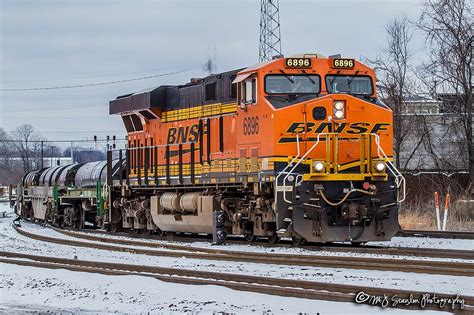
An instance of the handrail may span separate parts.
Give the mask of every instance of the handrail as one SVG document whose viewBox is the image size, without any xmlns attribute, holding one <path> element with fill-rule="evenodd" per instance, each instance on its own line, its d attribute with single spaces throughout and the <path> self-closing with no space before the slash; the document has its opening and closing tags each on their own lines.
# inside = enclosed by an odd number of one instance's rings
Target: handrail
<svg viewBox="0 0 474 315">
<path fill-rule="evenodd" d="M 380 136 L 376 134 L 372 133 L 373 134 L 370 134 L 375 136 L 375 142 L 377 146 L 378 150 L 377 153 L 380 159 L 385 160 L 386 160 L 387 165 L 391 167 L 387 167 L 390 171 L 395 177 L 395 181 L 397 188 L 397 202 L 401 203 L 402 202 L 406 199 L 406 181 L 404 177 L 401 173 L 391 161 L 383 150 L 380 144 Z M 400 197 L 400 190 L 401 186 L 403 193 L 401 199 Z"/>
<path fill-rule="evenodd" d="M 278 189 L 279 185 L 278 184 L 278 180 L 281 175 L 285 173 L 285 172 L 294 162 L 299 156 L 300 154 L 300 150 L 299 135 L 297 134 L 296 133 L 297 151 L 297 155 L 292 159 L 290 163 L 288 163 L 286 167 L 278 174 L 275 180 L 276 194 L 278 193 Z M 285 192 L 286 186 L 284 185 L 284 192 L 283 190 L 284 195 L 284 199 L 286 202 L 286 190 Z M 284 181 L 285 181 L 286 177 L 285 177 Z M 284 184 L 286 183 L 282 183 Z M 277 201 L 277 198 L 276 199 Z"/>
<path fill-rule="evenodd" d="M 283 197 L 284 201 L 288 203 L 292 203 L 291 201 L 287 200 L 286 195 L 286 182 L 287 178 L 291 175 L 296 168 L 317 145 L 319 144 L 321 135 L 327 136 L 329 134 L 327 133 L 322 133 L 318 134 L 316 143 L 305 153 L 293 167 L 287 174 L 283 180 Z M 294 160 L 297 158 L 296 156 Z"/>
<path fill-rule="evenodd" d="M 406 181 L 404 177 L 401 173 L 396 167 L 390 160 L 382 148 L 380 144 L 380 135 L 373 133 L 368 134 L 374 136 L 375 142 L 377 146 L 377 154 L 380 159 L 385 161 L 387 165 L 387 168 L 395 178 L 395 182 L 397 190 L 397 202 L 399 203 L 403 202 L 406 198 Z M 281 175 L 285 173 L 286 174 L 283 180 L 283 197 L 284 201 L 290 204 L 292 203 L 286 196 L 286 182 L 289 176 L 293 174 L 295 170 L 301 163 L 316 147 L 320 142 L 320 137 L 323 136 L 327 137 L 328 133 L 320 133 L 317 137 L 316 143 L 302 156 L 300 157 L 299 139 L 297 133 L 297 145 L 298 153 L 288 165 L 277 175 L 276 180 L 276 190 L 278 193 L 278 180 Z M 300 181 L 296 182 L 298 176 L 294 178 L 296 186 L 302 182 L 302 175 Z M 299 158 L 298 162 L 294 166 L 293 163 Z M 286 171 L 290 166 L 291 168 L 287 173 Z"/>
</svg>

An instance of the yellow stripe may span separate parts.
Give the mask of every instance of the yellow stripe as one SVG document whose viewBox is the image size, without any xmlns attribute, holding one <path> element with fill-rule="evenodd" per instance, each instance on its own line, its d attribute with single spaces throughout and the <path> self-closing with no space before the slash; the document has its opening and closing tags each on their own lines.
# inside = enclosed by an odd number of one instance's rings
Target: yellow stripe
<svg viewBox="0 0 474 315">
<path fill-rule="evenodd" d="M 199 163 L 195 163 L 194 175 L 199 175 L 206 173 L 235 172 L 239 172 L 240 158 L 233 158 L 235 159 L 213 160 L 210 165 L 205 162 L 203 166 Z M 369 176 L 369 174 L 343 174 L 317 175 L 305 174 L 305 179 L 310 178 L 312 179 L 317 178 L 321 180 L 340 180 L 342 176 L 348 176 L 349 179 L 352 175 L 354 179 L 358 179 Z M 267 170 L 270 171 L 274 170 L 274 164 L 276 161 L 285 162 L 289 162 L 292 158 L 275 157 L 273 158 L 268 158 L 269 161 Z M 360 165 L 360 161 L 353 161 L 339 166 L 339 170 L 343 170 L 358 166 Z M 169 166 L 171 176 L 177 176 L 179 172 L 179 167 L 176 163 Z M 183 164 L 182 169 L 183 176 L 190 175 L 191 173 L 191 167 L 189 163 Z M 166 167 L 162 165 L 157 167 L 158 177 L 166 176 Z M 252 158 L 246 158 L 246 166 L 247 172 L 250 167 Z M 148 175 L 150 178 L 154 177 L 153 167 L 149 170 Z M 258 169 L 261 170 L 262 158 L 258 158 Z M 133 178 L 137 175 L 132 167 L 130 177 Z M 310 164 L 312 159 L 308 159 L 302 162 L 302 164 Z M 144 175 L 144 168 L 140 172 L 143 177 Z M 393 162 L 393 156 L 388 159 Z"/>
<path fill-rule="evenodd" d="M 233 113 L 237 111 L 237 103 L 233 102 L 234 103 L 216 103 L 175 110 L 166 111 L 162 113 L 162 122 L 169 122 L 190 119 L 207 117 L 225 114 Z"/>
</svg>

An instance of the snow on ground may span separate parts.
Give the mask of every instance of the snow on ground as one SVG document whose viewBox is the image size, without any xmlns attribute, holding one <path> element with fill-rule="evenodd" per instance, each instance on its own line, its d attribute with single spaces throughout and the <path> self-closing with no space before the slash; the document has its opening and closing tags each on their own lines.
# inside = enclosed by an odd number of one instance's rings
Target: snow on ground
<svg viewBox="0 0 474 315">
<path fill-rule="evenodd" d="M 249 244 L 227 244 L 223 246 L 215 246 L 209 241 L 183 242 L 178 240 L 174 241 L 158 240 L 152 239 L 140 238 L 139 241 L 157 245 L 156 250 L 167 251 L 168 249 L 159 246 L 170 244 L 186 246 L 197 248 L 216 249 L 223 250 L 262 253 L 281 254 L 289 254 L 293 255 L 298 254 L 304 255 L 348 257 L 368 257 L 390 259 L 407 259 L 444 261 L 463 262 L 471 262 L 471 260 L 455 259 L 424 257 L 419 257 L 395 255 L 387 255 L 360 253 L 354 252 L 350 253 L 333 251 L 333 252 L 294 247 L 278 246 L 262 246 L 257 243 Z M 397 237 L 391 242 L 377 242 L 371 243 L 371 245 L 402 247 L 433 248 L 449 248 L 447 249 L 461 248 L 469 250 L 473 250 L 474 241 L 470 240 L 415 238 L 405 238 Z M 22 228 L 34 233 L 52 237 L 77 240 L 78 239 L 35 224 L 30 224 L 22 220 L 23 224 Z M 113 235 L 103 234 L 99 237 L 136 241 L 136 238 L 119 235 Z M 133 248 L 151 249 L 150 247 L 132 246 L 127 246 Z M 93 243 L 97 243 L 96 241 L 92 241 L 81 239 L 81 241 Z"/>
<path fill-rule="evenodd" d="M 23 304 L 28 309 L 44 311 L 43 306 L 48 310 L 67 308 L 72 313 L 81 310 L 91 311 L 104 310 L 124 312 L 137 310 L 135 306 L 144 311 L 151 309 L 185 311 L 186 307 L 195 311 L 227 311 L 240 313 L 261 312 L 268 310 L 278 313 L 299 312 L 315 313 L 319 310 L 339 312 L 341 307 L 349 307 L 348 312 L 360 311 L 364 313 L 371 310 L 350 304 L 271 297 L 266 295 L 255 295 L 212 286 L 201 287 L 163 283 L 155 279 L 141 277 L 109 276 L 63 271 L 59 273 L 27 267 L 15 267 L 0 263 L 2 278 L 0 282 L 0 311 L 15 312 L 22 310 Z M 37 241 L 17 234 L 11 226 L 14 215 L 10 212 L 8 218 L 0 218 L 0 250 L 69 258 L 76 256 L 80 259 L 199 270 L 248 274 L 291 279 L 297 279 L 322 282 L 375 286 L 381 289 L 391 287 L 428 292 L 439 292 L 474 296 L 474 289 L 471 278 L 395 272 L 273 265 L 163 257 L 159 257 L 68 246 Z M 37 232 L 62 234 L 25 222 L 22 227 Z M 135 304 L 129 301 L 135 299 Z M 40 293 L 36 288 L 41 287 Z"/>
<path fill-rule="evenodd" d="M 462 277 L 394 272 L 366 270 L 355 270 L 340 268 L 329 268 L 275 265 L 269 265 L 253 263 L 204 260 L 173 257 L 158 257 L 122 252 L 116 252 L 87 248 L 74 247 L 37 241 L 17 234 L 10 225 L 13 215 L 8 218 L 0 219 L 0 250 L 28 253 L 39 255 L 51 255 L 68 258 L 78 257 L 78 259 L 137 264 L 177 268 L 258 275 L 281 278 L 336 283 L 373 286 L 389 288 L 393 287 L 431 292 L 457 293 L 461 292 L 466 295 L 474 295 L 474 290 L 469 277 Z M 51 230 L 25 222 L 22 227 L 49 231 L 51 234 Z"/>
<path fill-rule="evenodd" d="M 154 249 L 160 251 L 164 251 L 187 252 L 184 250 L 174 250 L 165 248 L 160 246 L 171 244 L 192 247 L 196 249 L 202 248 L 246 252 L 280 254 L 323 256 L 335 256 L 347 258 L 354 257 L 366 257 L 392 259 L 406 259 L 447 261 L 468 262 L 472 260 L 455 259 L 420 257 L 393 255 L 370 254 L 353 252 L 354 253 L 322 251 L 313 250 L 295 247 L 261 246 L 257 244 L 228 244 L 221 246 L 212 245 L 211 241 L 195 242 L 166 241 L 141 238 L 138 240 L 152 244 L 156 244 L 156 248 L 151 247 L 123 245 L 130 248 L 137 248 L 150 250 Z M 78 240 L 90 243 L 103 243 L 99 241 L 92 241 L 71 236 L 66 235 L 49 228 L 46 228 L 37 224 L 33 224 L 27 221 L 22 221 L 22 229 L 37 234 L 51 237 L 74 240 Z M 137 238 L 104 234 L 98 236 L 109 239 L 113 239 L 137 241 Z M 118 246 L 120 244 L 110 244 Z"/>
<path fill-rule="evenodd" d="M 160 246 L 170 244 L 194 247 L 195 248 L 217 249 L 222 250 L 252 252 L 256 252 L 278 254 L 293 254 L 328 256 L 351 257 L 370 257 L 394 259 L 439 260 L 465 262 L 467 260 L 459 259 L 454 259 L 392 255 L 387 255 L 360 253 L 354 252 L 353 253 L 341 252 L 320 251 L 316 249 L 311 249 L 294 247 L 278 246 L 262 246 L 257 243 L 249 244 L 227 244 L 223 246 L 215 246 L 209 241 L 184 242 L 179 240 L 171 241 L 142 238 L 136 238 L 119 235 L 100 234 L 99 237 L 145 242 L 157 245 L 157 250 L 164 251 L 169 250 Z M 452 249 L 474 250 L 474 241 L 470 240 L 456 239 L 437 239 L 410 237 L 394 237 L 391 242 L 373 242 L 369 245 L 398 247 Z M 35 224 L 30 224 L 22 220 L 23 224 L 22 228 L 34 233 L 58 238 L 71 239 L 78 239 Z M 150 249 L 150 247 L 130 246 L 132 248 L 139 248 Z M 98 242 L 81 239 L 81 241 L 93 243 Z"/>
<path fill-rule="evenodd" d="M 417 237 L 395 237 L 389 242 L 374 242 L 369 244 L 372 245 L 398 247 L 426 248 L 440 249 L 463 250 L 474 250 L 474 241 L 467 239 L 447 239 L 439 238 Z"/>
<path fill-rule="evenodd" d="M 63 234 L 52 229 L 48 227 L 37 224 L 32 223 L 28 221 L 20 220 L 21 228 L 25 231 L 40 235 L 68 240 L 80 241 L 85 243 L 100 244 L 104 244 L 104 242 L 87 240 L 88 239 L 83 239 Z M 158 246 L 162 244 L 157 244 L 157 248 L 153 248 L 144 246 L 136 246 L 122 245 L 128 248 L 137 249 L 154 250 L 162 252 L 177 252 L 184 253 L 188 251 L 182 250 L 176 250 L 170 249 L 163 247 Z M 110 243 L 106 245 L 117 246 L 122 246 L 119 244 Z"/>
<path fill-rule="evenodd" d="M 274 296 L 237 291 L 222 287 L 209 285 L 203 286 L 175 284 L 160 281 L 152 278 L 136 276 L 109 276 L 97 274 L 75 272 L 64 270 L 53 270 L 30 267 L 21 267 L 9 264 L 0 264 L 1 275 L 0 284 L 1 295 L 0 312 L 13 313 L 59 312 L 64 314 L 120 312 L 133 313 L 176 313 L 189 312 L 205 314 L 219 312 L 246 314 L 251 313 L 274 313 L 343 314 L 364 314 L 383 309 L 362 305 Z M 416 312 L 390 309 L 384 309 L 382 314 L 411 314 Z M 423 311 L 423 314 L 438 314 L 442 312 Z"/>
</svg>

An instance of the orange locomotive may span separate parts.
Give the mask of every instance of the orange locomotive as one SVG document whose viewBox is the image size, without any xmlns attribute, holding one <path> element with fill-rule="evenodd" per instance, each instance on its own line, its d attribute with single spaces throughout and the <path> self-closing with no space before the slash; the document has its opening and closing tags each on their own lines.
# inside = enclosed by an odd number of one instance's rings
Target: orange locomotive
<svg viewBox="0 0 474 315">
<path fill-rule="evenodd" d="M 355 60 L 337 56 L 326 58 L 316 53 L 287 58 L 281 57 L 248 68 L 209 76 L 180 86 L 162 86 L 142 93 L 124 95 L 110 102 L 110 114 L 121 114 L 128 133 L 128 149 L 109 152 L 109 212 L 105 221 L 113 229 L 120 228 L 167 232 L 216 233 L 216 219 L 221 226 L 216 236 L 221 242 L 228 234 L 243 235 L 249 240 L 264 236 L 273 242 L 282 237 L 291 237 L 296 244 L 308 241 L 320 242 L 349 241 L 355 243 L 389 239 L 399 230 L 398 209 L 405 196 L 404 179 L 392 164 L 393 144 L 392 111 L 377 98 L 374 70 Z M 112 168 L 112 159 L 119 159 L 118 167 Z"/>
</svg>

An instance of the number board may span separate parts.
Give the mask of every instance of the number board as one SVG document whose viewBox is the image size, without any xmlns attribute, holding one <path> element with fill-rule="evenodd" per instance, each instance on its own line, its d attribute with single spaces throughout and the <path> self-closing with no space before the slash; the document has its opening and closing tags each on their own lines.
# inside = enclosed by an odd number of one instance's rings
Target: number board
<svg viewBox="0 0 474 315">
<path fill-rule="evenodd" d="M 311 59 L 309 58 L 286 58 L 285 63 L 285 67 L 288 68 L 311 68 Z"/>
<path fill-rule="evenodd" d="M 350 69 L 354 68 L 355 64 L 355 60 L 353 59 L 344 59 L 338 58 L 336 59 L 332 59 L 332 66 L 333 68 L 346 69 Z"/>
</svg>

